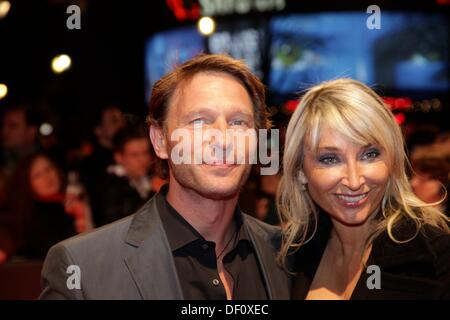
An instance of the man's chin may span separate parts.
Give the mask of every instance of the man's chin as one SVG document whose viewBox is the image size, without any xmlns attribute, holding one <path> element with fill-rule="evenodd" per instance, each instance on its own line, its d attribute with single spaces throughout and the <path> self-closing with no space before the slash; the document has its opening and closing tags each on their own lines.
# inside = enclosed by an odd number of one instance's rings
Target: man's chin
<svg viewBox="0 0 450 320">
<path fill-rule="evenodd" d="M 202 197 L 214 200 L 228 200 L 238 196 L 240 190 L 239 186 L 232 186 L 228 187 L 215 185 L 216 186 L 209 186 L 206 184 L 201 187 L 202 188 L 197 188 L 195 191 L 201 195 Z"/>
</svg>

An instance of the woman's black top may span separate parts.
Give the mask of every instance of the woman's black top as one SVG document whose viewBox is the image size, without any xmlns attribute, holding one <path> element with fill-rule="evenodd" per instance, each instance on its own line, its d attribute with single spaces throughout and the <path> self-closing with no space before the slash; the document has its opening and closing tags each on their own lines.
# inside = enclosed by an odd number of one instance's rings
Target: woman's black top
<svg viewBox="0 0 450 320">
<path fill-rule="evenodd" d="M 391 240 L 386 232 L 379 235 L 372 243 L 372 249 L 365 268 L 360 277 L 350 299 L 450 299 L 450 235 L 432 226 L 425 225 L 414 239 L 406 243 L 398 244 Z M 298 250 L 295 257 L 295 268 L 296 274 L 292 290 L 292 299 L 305 299 L 318 268 L 329 238 L 332 227 L 331 219 L 324 213 L 319 214 L 318 229 L 313 239 Z M 394 229 L 394 236 L 398 239 L 407 239 L 415 234 L 415 224 L 411 222 L 404 222 Z M 380 289 L 374 287 L 374 276 L 376 271 L 368 267 L 372 265 L 379 267 L 380 281 Z"/>
</svg>

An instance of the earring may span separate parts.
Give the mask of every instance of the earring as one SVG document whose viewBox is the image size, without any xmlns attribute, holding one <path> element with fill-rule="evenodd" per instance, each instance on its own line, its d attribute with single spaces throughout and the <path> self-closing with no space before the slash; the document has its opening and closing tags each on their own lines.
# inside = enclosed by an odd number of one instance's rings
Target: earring
<svg viewBox="0 0 450 320">
<path fill-rule="evenodd" d="M 299 177 L 297 177 L 301 185 L 301 189 L 299 190 L 303 191 L 307 191 L 306 190 L 307 179 L 302 171 L 299 171 L 298 176 Z"/>
</svg>

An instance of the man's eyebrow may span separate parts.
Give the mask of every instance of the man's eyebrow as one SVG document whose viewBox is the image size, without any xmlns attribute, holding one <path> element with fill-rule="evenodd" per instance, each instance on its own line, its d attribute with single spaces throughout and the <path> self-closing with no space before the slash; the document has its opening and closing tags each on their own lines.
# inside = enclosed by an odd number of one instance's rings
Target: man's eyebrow
<svg viewBox="0 0 450 320">
<path fill-rule="evenodd" d="M 190 111 L 184 115 L 183 116 L 182 118 L 185 119 L 189 118 L 193 116 L 207 114 L 207 115 L 214 114 L 215 114 L 215 111 L 207 108 L 201 108 L 199 109 L 198 109 Z"/>
</svg>

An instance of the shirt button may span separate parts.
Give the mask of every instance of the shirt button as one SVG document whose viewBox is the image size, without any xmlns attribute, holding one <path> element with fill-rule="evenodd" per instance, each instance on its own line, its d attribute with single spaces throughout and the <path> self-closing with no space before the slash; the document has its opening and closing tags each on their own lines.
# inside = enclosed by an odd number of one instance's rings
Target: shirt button
<svg viewBox="0 0 450 320">
<path fill-rule="evenodd" d="M 218 286 L 220 282 L 219 281 L 218 279 L 214 279 L 212 282 L 212 283 L 214 286 Z"/>
<path fill-rule="evenodd" d="M 203 244 L 202 247 L 205 251 L 206 250 L 209 248 L 208 244 Z"/>
</svg>

